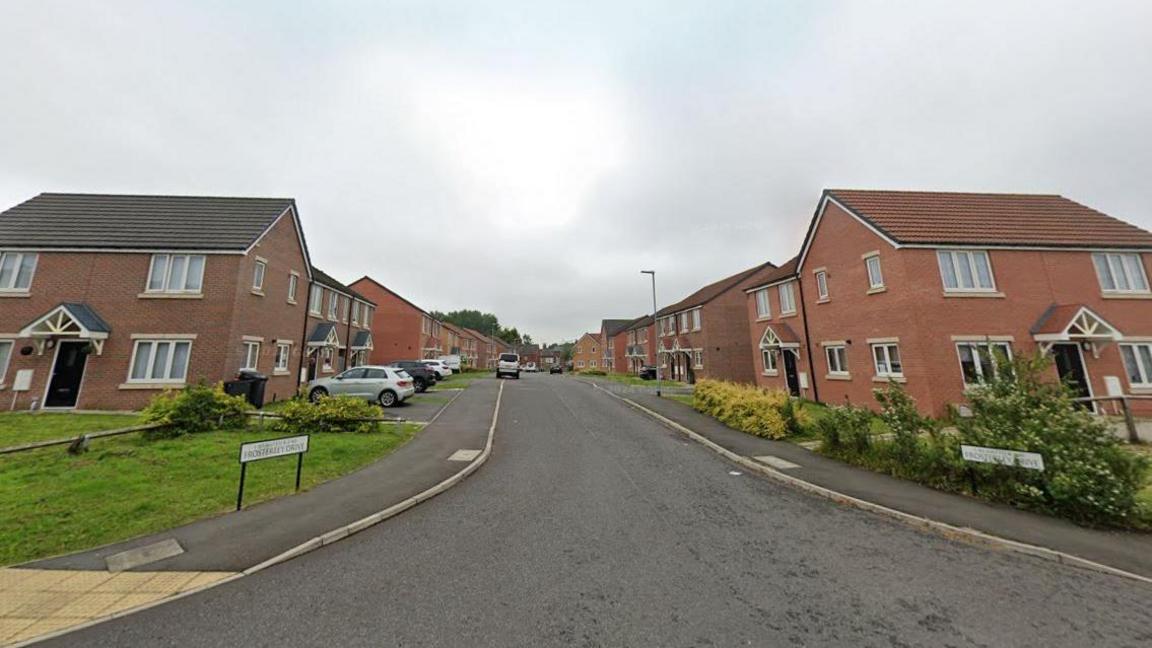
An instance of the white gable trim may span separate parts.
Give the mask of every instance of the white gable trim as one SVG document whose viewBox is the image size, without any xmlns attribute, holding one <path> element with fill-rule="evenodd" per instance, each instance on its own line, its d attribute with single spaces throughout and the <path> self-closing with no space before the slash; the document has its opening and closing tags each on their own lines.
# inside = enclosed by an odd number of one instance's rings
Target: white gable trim
<svg viewBox="0 0 1152 648">
<path fill-rule="evenodd" d="M 285 215 L 289 215 L 292 219 L 294 228 L 301 251 L 305 261 L 305 267 L 308 279 L 312 281 L 312 276 L 310 254 L 303 235 L 302 227 L 297 214 L 294 203 L 288 207 L 269 225 L 256 238 L 244 251 L 243 254 L 247 255 L 255 248 L 280 221 Z"/>
<path fill-rule="evenodd" d="M 894 248 L 899 249 L 902 245 L 861 217 L 830 194 L 825 193 L 822 197 L 811 227 L 802 246 L 797 265 L 797 275 L 801 272 L 812 242 L 816 235 L 824 213 L 829 202 L 833 203 L 843 211 Z"/>
</svg>

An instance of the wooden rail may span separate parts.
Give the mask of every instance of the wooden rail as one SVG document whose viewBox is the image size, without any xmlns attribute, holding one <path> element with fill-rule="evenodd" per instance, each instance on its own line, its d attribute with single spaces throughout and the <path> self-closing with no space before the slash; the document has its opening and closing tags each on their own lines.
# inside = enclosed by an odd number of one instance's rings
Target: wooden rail
<svg viewBox="0 0 1152 648">
<path fill-rule="evenodd" d="M 1128 435 L 1128 442 L 1135 444 L 1141 443 L 1138 433 L 1135 419 L 1129 403 L 1130 400 L 1152 400 L 1152 396 L 1136 395 L 1125 395 L 1121 396 L 1085 397 L 1073 399 L 1077 402 L 1093 403 L 1107 401 L 1116 401 L 1120 402 L 1123 415 Z"/>
<path fill-rule="evenodd" d="M 104 431 L 81 434 L 73 437 L 52 440 L 33 442 L 4 448 L 0 448 L 0 455 L 61 445 L 68 445 L 84 439 L 91 439 L 116 436 L 165 427 L 164 424 L 154 423 Z"/>
</svg>

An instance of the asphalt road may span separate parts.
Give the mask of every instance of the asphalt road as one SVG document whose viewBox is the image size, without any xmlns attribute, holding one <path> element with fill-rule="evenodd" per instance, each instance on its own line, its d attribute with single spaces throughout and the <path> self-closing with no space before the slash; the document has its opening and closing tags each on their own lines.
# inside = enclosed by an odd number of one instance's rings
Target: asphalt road
<svg viewBox="0 0 1152 648">
<path fill-rule="evenodd" d="M 1146 610 L 1150 587 L 1114 577 L 946 540 L 749 475 L 586 385 L 562 376 L 535 375 L 507 384 L 492 460 L 457 488 L 375 528 L 275 568 L 183 600 L 60 638 L 52 645 L 125 646 L 1090 646 L 1146 646 L 1152 644 L 1152 614 Z"/>
</svg>

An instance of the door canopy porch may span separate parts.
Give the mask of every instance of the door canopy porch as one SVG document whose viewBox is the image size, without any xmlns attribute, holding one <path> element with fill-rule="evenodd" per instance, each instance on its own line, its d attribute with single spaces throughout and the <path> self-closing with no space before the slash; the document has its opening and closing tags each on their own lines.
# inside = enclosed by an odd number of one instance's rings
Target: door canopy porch
<svg viewBox="0 0 1152 648">
<path fill-rule="evenodd" d="M 371 332 L 367 331 L 358 331 L 355 336 L 350 346 L 351 350 L 355 351 L 370 350 L 374 348 Z"/>
<path fill-rule="evenodd" d="M 340 339 L 335 324 L 326 322 L 317 323 L 307 341 L 307 346 L 313 350 L 321 348 L 340 348 Z"/>
<path fill-rule="evenodd" d="M 760 340 L 759 347 L 763 350 L 790 349 L 798 349 L 800 345 L 798 336 L 796 336 L 793 330 L 785 323 L 766 326 L 765 330 Z"/>
<path fill-rule="evenodd" d="M 65 302 L 60 304 L 22 328 L 18 335 L 24 338 L 33 338 L 38 354 L 42 356 L 50 340 L 60 338 L 72 338 L 89 341 L 98 355 L 102 354 L 103 344 L 110 332 L 110 327 L 90 306 L 84 303 Z"/>
<path fill-rule="evenodd" d="M 1123 338 L 1122 333 L 1087 306 L 1078 304 L 1066 305 L 1053 305 L 1048 308 L 1032 328 L 1033 339 L 1039 343 L 1042 352 L 1048 352 L 1055 343 L 1073 343 L 1080 344 L 1092 351 L 1094 358 L 1098 358 L 1100 350 L 1110 343 L 1118 341 Z"/>
</svg>

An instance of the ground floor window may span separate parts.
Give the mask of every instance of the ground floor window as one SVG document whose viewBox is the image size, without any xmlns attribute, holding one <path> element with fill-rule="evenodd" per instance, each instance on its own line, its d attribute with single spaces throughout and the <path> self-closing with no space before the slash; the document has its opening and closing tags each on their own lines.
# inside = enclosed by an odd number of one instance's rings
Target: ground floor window
<svg viewBox="0 0 1152 648">
<path fill-rule="evenodd" d="M 137 340 L 134 346 L 129 378 L 129 382 L 167 382 L 180 383 L 185 382 L 190 354 L 191 340 Z"/>
<path fill-rule="evenodd" d="M 848 369 L 846 359 L 846 346 L 835 345 L 825 347 L 825 351 L 829 375 L 838 375 L 842 376 L 848 374 Z"/>
<path fill-rule="evenodd" d="M 703 361 L 702 350 L 695 350 L 693 353 L 694 368 L 703 368 Z"/>
<path fill-rule="evenodd" d="M 577 361 L 576 366 L 579 368 L 584 368 L 585 364 L 586 363 L 582 360 L 578 360 L 580 361 Z"/>
<path fill-rule="evenodd" d="M 589 363 L 589 366 L 592 368 L 596 368 L 597 366 L 597 361 L 593 360 L 592 359 Z"/>
<path fill-rule="evenodd" d="M 1128 378 L 1131 386 L 1146 387 L 1152 387 L 1152 343 L 1144 343 L 1140 344 L 1121 344 L 1120 348 Z M 0 348 L 0 379 L 3 374 L 3 352 Z"/>
<path fill-rule="evenodd" d="M 276 348 L 276 353 L 274 365 L 274 369 L 278 371 L 287 371 L 290 357 L 291 355 L 291 345 L 287 343 L 277 343 Z"/>
<path fill-rule="evenodd" d="M 257 370 L 258 364 L 260 349 L 260 342 L 247 341 L 243 343 L 244 349 L 244 359 L 241 370 Z"/>
<path fill-rule="evenodd" d="M 321 363 L 322 371 L 329 372 L 334 371 L 333 364 L 333 351 L 332 347 L 325 347 L 321 353 Z"/>
<path fill-rule="evenodd" d="M 770 349 L 762 349 L 762 355 L 763 369 L 764 373 L 770 373 L 777 372 L 777 360 L 775 351 Z"/>
<path fill-rule="evenodd" d="M 7 370 L 14 345 L 14 342 L 10 340 L 0 340 L 0 384 L 3 384 L 5 380 Z"/>
<path fill-rule="evenodd" d="M 1006 369 L 1012 357 L 1010 344 L 1006 342 L 961 342 L 956 345 L 961 367 L 963 379 L 966 386 L 980 385 L 997 376 L 1002 367 Z"/>
<path fill-rule="evenodd" d="M 876 344 L 872 345 L 875 367 L 875 375 L 879 377 L 903 377 L 902 365 L 897 344 L 885 343 L 887 344 Z"/>
</svg>

